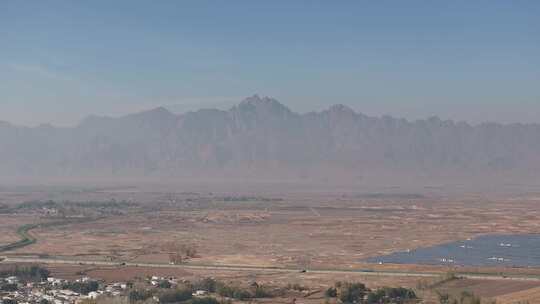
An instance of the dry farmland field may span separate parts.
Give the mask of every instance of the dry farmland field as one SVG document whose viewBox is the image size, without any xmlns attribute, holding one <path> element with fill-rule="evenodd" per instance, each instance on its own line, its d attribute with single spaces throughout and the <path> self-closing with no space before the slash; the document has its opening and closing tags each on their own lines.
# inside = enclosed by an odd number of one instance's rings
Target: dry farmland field
<svg viewBox="0 0 540 304">
<path fill-rule="evenodd" d="M 197 269 L 106 266 L 50 265 L 57 274 L 68 277 L 80 272 L 110 280 L 150 273 L 173 273 L 180 276 L 211 276 L 244 281 L 257 280 L 273 284 L 282 283 L 304 284 L 315 290 L 339 280 L 359 280 L 374 286 L 406 286 L 415 288 L 424 280 L 429 285 L 449 272 L 512 276 L 540 277 L 540 268 L 496 268 L 412 265 L 370 264 L 365 262 L 365 258 L 489 234 L 540 233 L 540 195 L 534 193 L 485 195 L 478 194 L 456 195 L 430 189 L 414 192 L 397 190 L 372 192 L 360 191 L 335 192 L 309 191 L 231 191 L 222 186 L 215 189 L 153 189 L 149 187 L 83 188 L 42 188 L 32 189 L 9 188 L 0 191 L 0 245 L 16 242 L 20 237 L 20 227 L 30 224 L 41 224 L 27 231 L 36 242 L 0 253 L 8 257 L 41 257 L 85 262 L 96 261 L 120 263 L 234 266 L 266 268 L 265 272 L 218 269 Z M 512 303 L 513 297 L 519 300 L 534 298 L 540 287 L 540 282 L 515 280 L 511 284 L 491 278 L 478 278 L 453 281 L 436 285 L 443 290 L 471 290 L 483 296 L 497 298 L 502 303 Z M 404 272 L 411 276 L 381 276 L 339 272 L 366 269 L 371 272 Z M 271 272 L 275 269 L 308 269 L 307 274 L 297 271 Z M 424 291 L 425 299 L 434 298 L 433 292 Z M 310 269 L 330 271 L 326 273 L 309 273 Z M 428 279 L 412 274 L 432 274 Z"/>
</svg>

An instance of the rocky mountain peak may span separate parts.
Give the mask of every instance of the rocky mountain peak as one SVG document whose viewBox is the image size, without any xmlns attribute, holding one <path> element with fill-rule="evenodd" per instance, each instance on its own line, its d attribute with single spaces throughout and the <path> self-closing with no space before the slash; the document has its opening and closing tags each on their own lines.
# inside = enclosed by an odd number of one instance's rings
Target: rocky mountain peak
<svg viewBox="0 0 540 304">
<path fill-rule="evenodd" d="M 272 98 L 268 97 L 261 97 L 256 94 L 255 95 L 245 98 L 238 106 L 239 109 L 244 110 L 249 110 L 258 112 L 269 113 L 267 114 L 274 113 L 291 113 L 290 109 L 276 100 Z"/>
<path fill-rule="evenodd" d="M 165 108 L 163 107 L 158 107 L 153 109 L 145 111 L 140 112 L 135 114 L 129 115 L 126 117 L 134 117 L 148 119 L 161 119 L 174 117 L 175 115 Z"/>
<path fill-rule="evenodd" d="M 335 104 L 330 107 L 328 111 L 332 113 L 343 113 L 352 114 L 356 114 L 356 112 L 354 110 L 347 106 L 342 104 Z"/>
</svg>

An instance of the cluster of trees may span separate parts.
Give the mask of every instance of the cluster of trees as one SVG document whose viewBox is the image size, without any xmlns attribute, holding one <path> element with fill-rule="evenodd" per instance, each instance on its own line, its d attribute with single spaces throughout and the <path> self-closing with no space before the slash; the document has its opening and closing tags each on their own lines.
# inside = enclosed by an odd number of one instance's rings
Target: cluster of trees
<svg viewBox="0 0 540 304">
<path fill-rule="evenodd" d="M 255 283 L 249 288 L 244 288 L 236 285 L 232 285 L 210 279 L 206 279 L 197 287 L 201 287 L 200 290 L 205 290 L 209 292 L 214 292 L 218 294 L 223 297 L 231 298 L 240 300 L 244 300 L 258 298 L 271 298 L 275 296 L 264 286 Z"/>
<path fill-rule="evenodd" d="M 369 292 L 367 296 L 366 302 L 370 304 L 379 303 L 396 303 L 396 304 L 409 302 L 418 298 L 413 290 L 401 287 L 397 288 L 392 288 L 384 287 L 386 288 L 381 288 L 374 291 Z"/>
<path fill-rule="evenodd" d="M 255 283 L 251 287 L 245 288 L 235 285 L 224 283 L 211 278 L 206 278 L 199 281 L 191 283 L 186 283 L 174 288 L 169 285 L 164 287 L 158 285 L 159 289 L 133 289 L 129 292 L 128 297 L 130 303 L 139 303 L 144 302 L 153 297 L 157 297 L 160 303 L 175 303 L 198 304 L 218 304 L 221 303 L 212 297 L 196 298 L 192 297 L 193 292 L 199 290 L 205 291 L 209 293 L 215 293 L 223 297 L 240 300 L 244 300 L 258 298 L 270 298 L 274 296 L 266 287 Z"/>
<path fill-rule="evenodd" d="M 18 205 L 16 209 L 26 209 L 30 210 L 35 209 L 41 209 L 46 208 L 50 209 L 55 208 L 59 208 L 60 204 L 52 200 L 47 200 L 49 201 L 32 201 L 24 202 Z"/>
<path fill-rule="evenodd" d="M 113 199 L 106 201 L 76 201 L 78 202 L 70 201 L 64 201 L 62 204 L 69 207 L 89 208 L 96 209 L 94 208 L 105 209 L 120 209 L 134 207 L 138 206 L 138 203 L 131 202 L 124 200 L 118 201 Z"/>
<path fill-rule="evenodd" d="M 42 208 L 54 209 L 52 208 L 59 209 L 69 207 L 90 208 L 94 209 L 98 208 L 105 209 L 103 208 L 115 209 L 126 208 L 136 206 L 138 205 L 135 203 L 123 200 L 122 201 L 118 201 L 114 199 L 110 200 L 102 201 L 64 201 L 58 202 L 53 200 L 41 201 L 32 201 L 24 202 L 18 205 L 16 209 L 44 209 Z"/>
<path fill-rule="evenodd" d="M 192 286 L 194 290 L 201 290 L 212 293 L 216 292 L 216 290 L 219 284 L 218 283 L 215 279 L 211 278 L 205 278 L 203 279 L 198 281 L 194 283 L 193 284 Z"/>
<path fill-rule="evenodd" d="M 156 293 L 149 291 L 132 290 L 128 296 L 130 304 L 131 303 L 143 302 L 152 297 L 156 295 L 159 300 L 159 303 L 168 304 L 172 303 L 193 304 L 221 304 L 219 301 L 212 297 L 193 298 L 192 293 L 192 289 L 186 286 L 184 286 L 179 288 L 166 290 Z"/>
<path fill-rule="evenodd" d="M 262 197 L 242 196 L 227 196 L 220 198 L 225 202 L 246 202 L 250 201 L 265 202 L 276 202 L 283 201 L 283 199 L 281 198 L 270 198 Z"/>
<path fill-rule="evenodd" d="M 0 252 L 2 252 L 16 249 L 24 247 L 32 244 L 36 242 L 36 240 L 33 236 L 29 234 L 29 231 L 40 226 L 37 224 L 25 224 L 17 229 L 17 233 L 21 238 L 20 240 L 12 243 L 1 246 L 0 247 Z"/>
<path fill-rule="evenodd" d="M 404 287 L 394 288 L 386 287 L 375 290 L 370 290 L 363 283 L 349 282 L 337 282 L 334 287 L 328 288 L 325 292 L 325 296 L 328 298 L 337 298 L 341 303 L 348 304 L 360 303 L 365 304 L 402 304 L 416 301 L 417 297 L 415 293 L 412 289 L 402 288 Z"/>
<path fill-rule="evenodd" d="M 13 292 L 18 290 L 18 285 L 14 283 L 6 283 L 4 284 L 0 283 L 0 291 L 9 292 Z"/>
<path fill-rule="evenodd" d="M 129 291 L 128 297 L 129 303 L 132 303 L 143 302 L 150 298 L 151 298 L 155 295 L 154 291 L 147 289 L 133 289 Z"/>
<path fill-rule="evenodd" d="M 17 300 L 13 299 L 3 299 L 2 302 L 4 304 L 18 304 Z"/>
<path fill-rule="evenodd" d="M 63 284 L 62 288 L 71 290 L 80 294 L 88 294 L 88 293 L 97 291 L 99 288 L 99 283 L 96 281 L 87 281 L 85 282 L 68 282 L 64 284 Z"/>
<path fill-rule="evenodd" d="M 0 303 L 5 304 L 18 304 L 18 301 L 15 299 L 4 298 L 3 300 L 0 300 Z M 50 302 L 45 299 L 42 299 L 35 304 L 50 304 Z"/>
<path fill-rule="evenodd" d="M 246 289 L 236 286 L 229 286 L 224 284 L 220 284 L 217 289 L 217 293 L 221 296 L 240 300 L 244 300 L 249 299 L 254 297 L 252 293 L 251 293 Z"/>
<path fill-rule="evenodd" d="M 306 290 L 309 289 L 297 283 L 291 284 L 290 282 L 287 286 L 287 289 L 292 290 L 299 291 L 301 292 Z"/>
<path fill-rule="evenodd" d="M 224 304 L 214 298 L 210 297 L 205 297 L 203 298 L 195 298 L 189 301 L 189 304 Z"/>
<path fill-rule="evenodd" d="M 27 281 L 41 281 L 49 277 L 50 273 L 48 269 L 35 265 L 27 266 L 21 266 L 16 265 L 16 266 L 11 268 L 0 270 L 0 277 L 17 276 L 19 279 Z"/>
<path fill-rule="evenodd" d="M 195 246 L 187 244 L 170 243 L 163 245 L 163 250 L 170 252 L 169 253 L 169 262 L 176 265 L 180 264 L 189 259 L 197 257 L 197 250 Z"/>
<path fill-rule="evenodd" d="M 452 296 L 447 293 L 440 293 L 438 294 L 439 298 L 439 303 L 442 304 L 480 304 L 485 303 L 487 302 L 483 301 L 481 297 L 477 296 L 473 293 L 471 292 L 465 291 L 460 294 L 456 296 Z M 495 301 L 494 301 L 490 303 L 495 303 Z"/>
<path fill-rule="evenodd" d="M 119 201 L 112 199 L 113 200 L 99 201 L 62 201 L 60 202 L 51 200 L 45 201 L 32 201 L 21 203 L 13 211 L 38 210 L 47 209 L 55 211 L 56 216 L 63 217 L 77 213 L 93 213 L 99 215 L 117 215 L 122 214 L 122 210 L 138 206 L 136 203 L 125 201 Z"/>
<path fill-rule="evenodd" d="M 160 303 L 174 303 L 183 302 L 192 299 L 192 290 L 186 287 L 182 287 L 184 288 L 178 288 L 173 290 L 169 290 L 161 293 L 158 297 Z"/>
<path fill-rule="evenodd" d="M 172 286 L 172 285 L 168 280 L 165 280 L 158 282 L 157 287 L 165 289 L 171 288 Z"/>
</svg>

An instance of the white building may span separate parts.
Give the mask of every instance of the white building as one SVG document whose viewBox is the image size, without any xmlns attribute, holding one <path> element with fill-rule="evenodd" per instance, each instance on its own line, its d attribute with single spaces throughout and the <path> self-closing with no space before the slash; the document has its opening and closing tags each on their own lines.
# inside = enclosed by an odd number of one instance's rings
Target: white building
<svg viewBox="0 0 540 304">
<path fill-rule="evenodd" d="M 88 294 L 88 298 L 91 299 L 97 299 L 95 298 L 99 297 L 100 294 L 97 292 L 89 292 Z"/>
<path fill-rule="evenodd" d="M 207 293 L 207 291 L 202 290 L 198 290 L 196 291 L 191 295 L 196 296 L 205 296 Z"/>
<path fill-rule="evenodd" d="M 16 284 L 20 281 L 19 280 L 16 276 L 11 276 L 7 278 L 6 277 L 5 281 L 10 284 Z"/>
</svg>

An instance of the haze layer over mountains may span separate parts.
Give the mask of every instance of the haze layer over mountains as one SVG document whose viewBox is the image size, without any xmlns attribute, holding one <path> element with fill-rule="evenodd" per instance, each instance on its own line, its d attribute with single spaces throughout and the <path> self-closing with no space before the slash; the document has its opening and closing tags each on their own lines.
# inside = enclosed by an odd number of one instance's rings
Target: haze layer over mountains
<svg viewBox="0 0 540 304">
<path fill-rule="evenodd" d="M 324 111 L 303 114 L 295 113 L 274 99 L 255 95 L 246 99 L 227 111 L 208 109 L 177 115 L 161 108 L 117 118 L 91 116 L 73 128 L 57 128 L 49 125 L 32 128 L 15 126 L 5 122 L 0 123 L 0 176 L 15 176 L 44 177 L 116 177 L 207 178 L 291 179 L 325 181 L 361 181 L 393 179 L 422 179 L 427 180 L 495 178 L 530 178 L 540 173 L 540 124 L 518 124 L 506 125 L 491 123 L 472 125 L 434 118 L 412 121 L 390 117 L 371 117 L 358 113 L 343 105 L 335 105 Z"/>
</svg>

